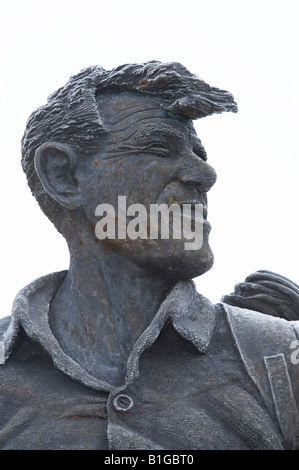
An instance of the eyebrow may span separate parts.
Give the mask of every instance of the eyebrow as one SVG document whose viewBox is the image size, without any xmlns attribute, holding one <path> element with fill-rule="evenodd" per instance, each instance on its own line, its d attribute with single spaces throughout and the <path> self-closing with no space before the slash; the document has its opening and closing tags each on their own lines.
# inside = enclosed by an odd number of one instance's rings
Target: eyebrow
<svg viewBox="0 0 299 470">
<path fill-rule="evenodd" d="M 165 124 L 160 123 L 156 124 L 148 123 L 139 128 L 131 137 L 135 140 L 144 140 L 154 135 L 161 134 L 166 136 L 170 136 L 182 139 L 184 138 L 184 134 L 172 126 Z"/>
</svg>

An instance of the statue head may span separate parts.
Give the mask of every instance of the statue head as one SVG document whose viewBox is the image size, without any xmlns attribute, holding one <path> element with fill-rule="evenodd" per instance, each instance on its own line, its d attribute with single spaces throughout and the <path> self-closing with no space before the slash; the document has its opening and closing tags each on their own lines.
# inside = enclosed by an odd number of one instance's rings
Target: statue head
<svg viewBox="0 0 299 470">
<path fill-rule="evenodd" d="M 201 203 L 206 211 L 206 194 L 216 179 L 215 171 L 206 163 L 206 153 L 194 129 L 192 120 L 225 111 L 238 111 L 231 93 L 210 86 L 189 71 L 179 63 L 164 63 L 152 61 L 142 64 L 130 64 L 121 66 L 109 71 L 97 66 L 87 68 L 69 79 L 67 84 L 49 96 L 47 103 L 36 110 L 29 118 L 22 141 L 22 165 L 32 192 L 44 212 L 68 241 L 85 244 L 87 231 L 90 243 L 91 237 L 95 238 L 95 209 L 98 204 L 107 203 L 116 206 L 118 196 L 126 196 L 128 204 L 140 203 L 147 207 L 155 203 Z M 197 269 L 190 267 L 191 254 L 185 253 L 184 262 L 178 262 L 177 253 L 182 246 L 179 241 L 169 240 L 140 240 L 134 245 L 123 240 L 118 243 L 96 243 L 102 247 L 122 252 L 138 263 L 172 272 L 176 271 L 175 266 L 187 274 L 179 277 L 193 277 L 209 269 L 212 264 L 212 254 L 207 241 L 209 230 L 207 226 L 201 253 L 197 262 Z M 193 252 L 192 266 L 197 261 Z"/>
</svg>

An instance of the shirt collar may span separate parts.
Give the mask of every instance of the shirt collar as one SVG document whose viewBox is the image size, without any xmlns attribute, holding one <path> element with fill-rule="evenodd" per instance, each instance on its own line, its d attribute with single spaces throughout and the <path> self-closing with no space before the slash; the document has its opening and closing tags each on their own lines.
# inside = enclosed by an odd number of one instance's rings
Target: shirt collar
<svg viewBox="0 0 299 470">
<path fill-rule="evenodd" d="M 55 366 L 68 376 L 92 389 L 111 391 L 114 387 L 90 374 L 70 357 L 64 353 L 52 332 L 49 323 L 49 310 L 51 302 L 68 271 L 63 271 L 45 276 L 36 280 L 21 290 L 15 299 L 9 325 L 7 326 L 3 335 L 1 344 L 4 349 L 4 362 L 7 360 L 14 348 L 20 327 L 22 327 L 30 338 L 41 345 L 51 357 Z M 176 331 L 184 338 L 192 343 L 202 354 L 208 350 L 216 325 L 215 308 L 208 299 L 197 293 L 194 281 L 178 281 L 161 305 L 153 320 L 137 341 L 128 360 L 126 382 L 127 384 L 138 377 L 139 370 L 138 368 L 140 355 L 155 342 L 166 323 L 171 322 Z"/>
</svg>

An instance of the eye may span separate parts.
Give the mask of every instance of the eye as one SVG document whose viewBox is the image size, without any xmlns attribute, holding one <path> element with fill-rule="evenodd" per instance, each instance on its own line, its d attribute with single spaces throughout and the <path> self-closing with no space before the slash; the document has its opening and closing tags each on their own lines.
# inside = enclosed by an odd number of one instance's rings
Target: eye
<svg viewBox="0 0 299 470">
<path fill-rule="evenodd" d="M 162 142 L 151 142 L 147 147 L 149 150 L 154 151 L 157 153 L 165 155 L 169 155 L 169 149 L 166 144 L 165 144 Z"/>
</svg>

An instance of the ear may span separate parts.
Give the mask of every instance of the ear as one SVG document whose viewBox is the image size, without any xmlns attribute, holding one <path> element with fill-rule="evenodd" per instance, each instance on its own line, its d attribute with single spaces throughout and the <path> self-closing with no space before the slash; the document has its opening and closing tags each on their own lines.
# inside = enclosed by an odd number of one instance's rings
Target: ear
<svg viewBox="0 0 299 470">
<path fill-rule="evenodd" d="M 36 171 L 46 192 L 61 205 L 70 209 L 74 209 L 80 206 L 80 195 L 78 183 L 75 177 L 77 158 L 75 153 L 71 147 L 66 144 L 52 142 L 48 142 L 43 144 L 36 150 L 34 162 Z"/>
</svg>

